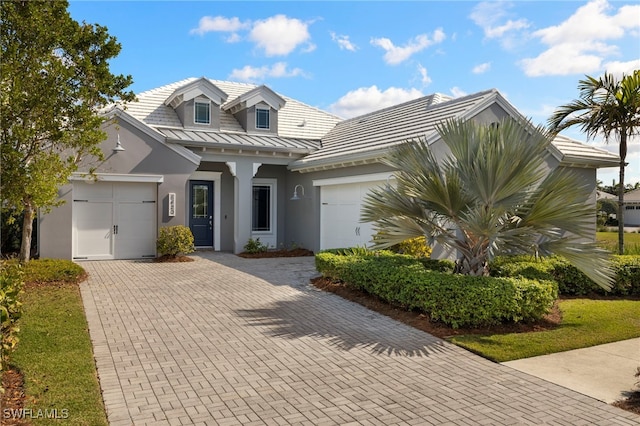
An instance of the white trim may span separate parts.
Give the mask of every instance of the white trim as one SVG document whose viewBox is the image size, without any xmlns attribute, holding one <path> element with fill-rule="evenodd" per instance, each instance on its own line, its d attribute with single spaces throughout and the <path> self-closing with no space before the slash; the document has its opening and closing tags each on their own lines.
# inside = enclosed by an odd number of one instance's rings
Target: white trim
<svg viewBox="0 0 640 426">
<path fill-rule="evenodd" d="M 195 100 L 194 98 L 193 109 L 193 119 L 194 125 L 206 126 L 210 126 L 211 125 L 212 111 L 211 100 L 207 99 L 197 98 Z M 196 105 L 198 104 L 204 104 L 208 105 L 208 120 L 206 123 L 198 122 L 196 120 Z"/>
<path fill-rule="evenodd" d="M 164 176 L 162 175 L 127 174 L 103 173 L 95 173 L 95 178 L 100 182 L 127 182 L 150 183 L 164 183 Z M 90 183 L 96 179 L 90 174 L 86 173 L 74 172 L 69 178 L 70 181 L 84 181 Z"/>
<path fill-rule="evenodd" d="M 200 171 L 195 171 L 190 175 L 189 180 L 194 180 L 209 181 L 213 182 L 214 190 L 214 250 L 220 251 L 221 238 L 220 234 L 221 230 L 221 180 L 222 172 Z M 189 211 L 188 206 L 185 210 L 185 221 L 188 227 L 189 219 Z M 186 198 L 187 205 L 191 202 L 190 198 L 191 196 L 189 193 Z"/>
<path fill-rule="evenodd" d="M 270 130 L 270 108 L 264 107 L 260 107 L 256 106 L 255 111 L 255 129 L 258 131 L 265 131 Z M 267 127 L 258 127 L 258 111 L 266 111 L 268 120 L 267 121 Z"/>
<path fill-rule="evenodd" d="M 277 224 L 278 220 L 277 213 L 277 204 L 278 200 L 277 193 L 277 179 L 273 178 L 252 178 L 252 192 L 254 186 L 268 186 L 270 189 L 270 205 L 271 209 L 270 214 L 270 231 L 254 231 L 251 229 L 251 238 L 261 238 L 261 242 L 267 244 L 270 248 L 277 247 Z M 251 228 L 253 227 L 253 204 L 251 204 L 251 221 L 252 219 Z M 268 240 L 264 238 L 268 236 Z"/>
<path fill-rule="evenodd" d="M 313 180 L 312 183 L 313 186 L 319 186 L 338 185 L 343 184 L 358 183 L 378 181 L 386 181 L 390 178 L 394 177 L 393 170 L 388 172 L 378 173 L 372 174 L 358 175 L 342 177 L 322 179 Z"/>
</svg>

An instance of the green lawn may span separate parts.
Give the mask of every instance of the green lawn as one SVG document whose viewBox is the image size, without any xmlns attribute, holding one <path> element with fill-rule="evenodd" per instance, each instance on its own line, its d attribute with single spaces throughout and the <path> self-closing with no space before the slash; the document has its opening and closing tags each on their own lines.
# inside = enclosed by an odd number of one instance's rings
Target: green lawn
<svg viewBox="0 0 640 426">
<path fill-rule="evenodd" d="M 22 298 L 23 304 L 23 315 L 19 322 L 21 330 L 19 334 L 20 341 L 15 351 L 11 356 L 11 364 L 19 368 L 24 375 L 26 396 L 25 408 L 32 410 L 33 415 L 42 412 L 54 413 L 63 420 L 40 418 L 32 419 L 35 425 L 59 424 L 80 425 L 108 425 L 105 413 L 95 367 L 92 348 L 78 285 L 73 283 L 57 283 L 26 287 Z M 56 268 L 48 265 L 46 269 Z"/>
<path fill-rule="evenodd" d="M 465 335 L 452 337 L 450 341 L 496 362 L 501 362 L 541 355 L 592 346 L 636 337 L 640 337 L 640 301 L 630 300 L 605 300 L 572 299 L 560 301 L 560 308 L 563 314 L 562 324 L 554 330 L 528 333 L 516 333 L 496 335 Z"/>
<path fill-rule="evenodd" d="M 618 247 L 618 232 L 596 232 L 596 240 L 599 245 L 613 253 L 617 253 Z M 640 233 L 625 233 L 624 236 L 625 254 L 632 255 L 640 255 Z"/>
</svg>

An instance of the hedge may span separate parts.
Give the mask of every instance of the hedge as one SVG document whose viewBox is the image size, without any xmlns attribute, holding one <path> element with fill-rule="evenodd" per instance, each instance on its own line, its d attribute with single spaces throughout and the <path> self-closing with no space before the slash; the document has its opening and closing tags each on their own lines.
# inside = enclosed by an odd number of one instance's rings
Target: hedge
<svg viewBox="0 0 640 426">
<path fill-rule="evenodd" d="M 557 296 L 557 288 L 552 281 L 538 281 L 521 277 L 515 278 L 476 277 L 447 273 L 426 269 L 422 263 L 414 258 L 395 255 L 342 255 L 326 252 L 316 254 L 316 267 L 324 276 L 342 280 L 348 285 L 376 296 L 388 302 L 400 305 L 408 309 L 415 309 L 428 313 L 433 320 L 440 321 L 453 327 L 481 327 L 509 321 L 515 322 L 536 320 L 540 318 L 549 310 Z"/>
<path fill-rule="evenodd" d="M 615 272 L 616 279 L 612 289 L 608 292 L 597 285 L 568 261 L 559 257 L 553 257 L 537 259 L 527 256 L 501 257 L 494 260 L 490 266 L 491 274 L 496 277 L 519 276 L 531 279 L 553 280 L 557 282 L 560 295 L 579 295 L 600 294 L 614 296 L 640 296 L 640 256 L 633 255 L 612 256 L 612 267 Z"/>
</svg>

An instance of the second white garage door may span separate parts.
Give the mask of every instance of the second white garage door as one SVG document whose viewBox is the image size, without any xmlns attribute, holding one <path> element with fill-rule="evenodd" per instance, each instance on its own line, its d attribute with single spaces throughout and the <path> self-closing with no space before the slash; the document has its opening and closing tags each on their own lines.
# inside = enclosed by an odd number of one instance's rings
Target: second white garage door
<svg viewBox="0 0 640 426">
<path fill-rule="evenodd" d="M 327 185 L 321 186 L 321 249 L 340 248 L 363 246 L 370 246 L 375 233 L 371 222 L 361 223 L 360 219 L 361 209 L 365 196 L 370 189 L 385 185 L 385 180 Z"/>
<path fill-rule="evenodd" d="M 157 184 L 151 183 L 116 182 L 99 182 L 91 184 L 84 182 L 75 182 L 73 190 L 73 257 L 78 260 L 121 259 L 129 259 L 147 257 L 155 257 L 156 227 L 157 208 L 156 204 Z"/>
</svg>

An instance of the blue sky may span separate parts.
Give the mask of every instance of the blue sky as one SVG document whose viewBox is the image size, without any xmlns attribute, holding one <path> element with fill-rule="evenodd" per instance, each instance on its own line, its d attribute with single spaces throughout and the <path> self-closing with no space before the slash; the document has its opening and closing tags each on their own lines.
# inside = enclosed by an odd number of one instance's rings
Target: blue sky
<svg viewBox="0 0 640 426">
<path fill-rule="evenodd" d="M 640 68 L 640 5 L 635 1 L 592 0 L 588 1 L 543 1 L 475 2 L 468 1 L 354 2 L 249 2 L 199 1 L 195 2 L 147 1 L 129 2 L 71 1 L 69 11 L 74 19 L 106 26 L 122 45 L 122 52 L 111 64 L 112 72 L 132 75 L 135 84 L 130 88 L 137 93 L 189 77 L 200 77 L 265 84 L 280 93 L 346 118 L 436 92 L 456 97 L 496 87 L 518 110 L 537 124 L 544 123 L 555 108 L 578 97 L 577 82 L 586 75 L 599 76 L 606 71 L 619 75 Z M 640 182 L 640 140 L 630 144 L 626 182 Z M 607 185 L 617 178 L 617 169 L 601 169 L 597 176 Z M 606 147 L 601 139 L 589 142 L 617 152 L 615 140 Z M 566 135 L 584 141 L 586 137 L 577 130 L 567 130 Z"/>
</svg>

